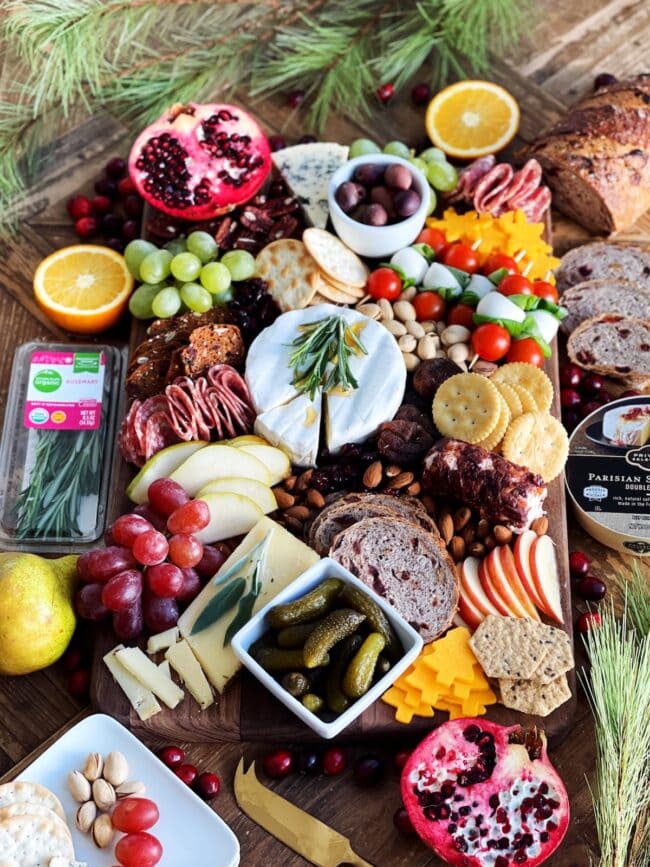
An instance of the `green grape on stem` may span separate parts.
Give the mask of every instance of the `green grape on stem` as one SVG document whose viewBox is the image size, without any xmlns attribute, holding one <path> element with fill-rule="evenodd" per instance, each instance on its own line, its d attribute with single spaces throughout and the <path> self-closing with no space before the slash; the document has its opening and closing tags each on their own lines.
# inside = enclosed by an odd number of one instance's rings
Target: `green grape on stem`
<svg viewBox="0 0 650 867">
<path fill-rule="evenodd" d="M 249 251 L 239 250 L 235 250 L 225 253 L 221 260 L 230 272 L 233 281 L 241 281 L 249 279 L 255 275 L 256 271 L 256 266 L 255 259 Z"/>
<path fill-rule="evenodd" d="M 213 237 L 207 232 L 203 231 L 194 231 L 189 234 L 187 238 L 187 250 L 199 258 L 202 264 L 206 264 L 217 257 L 219 247 Z"/>
<path fill-rule="evenodd" d="M 184 252 L 174 256 L 170 264 L 171 272 L 174 278 L 185 283 L 195 280 L 199 275 L 202 266 L 201 261 L 197 256 L 190 252 Z"/>
<path fill-rule="evenodd" d="M 179 310 L 181 306 L 181 299 L 179 291 L 173 287 L 166 287 L 157 294 L 152 303 L 152 310 L 154 315 L 159 318 L 168 318 L 175 315 Z"/>
<path fill-rule="evenodd" d="M 427 177 L 431 185 L 436 189 L 442 192 L 448 192 L 452 190 L 456 187 L 458 180 L 458 172 L 455 167 L 446 162 L 432 162 L 428 164 L 427 173 Z"/>
<path fill-rule="evenodd" d="M 164 244 L 164 248 L 170 252 L 174 256 L 186 252 L 187 248 L 186 238 L 183 236 L 181 237 L 172 239 Z"/>
<path fill-rule="evenodd" d="M 184 284 L 180 291 L 181 298 L 188 308 L 194 312 L 201 313 L 211 309 L 213 305 L 213 299 L 211 294 L 203 287 L 199 283 L 189 282 Z"/>
<path fill-rule="evenodd" d="M 157 251 L 156 246 L 151 242 L 141 239 L 134 239 L 125 247 L 124 256 L 127 267 L 132 276 L 139 280 L 140 277 L 140 266 L 145 257 L 149 254 Z"/>
<path fill-rule="evenodd" d="M 436 147 L 430 147 L 421 152 L 418 157 L 428 163 L 431 162 L 446 162 L 447 160 L 446 154 L 440 149 Z"/>
<path fill-rule="evenodd" d="M 381 153 L 381 149 L 374 141 L 367 139 L 357 139 L 350 145 L 349 152 L 349 157 L 350 159 L 361 156 L 372 154 Z"/>
<path fill-rule="evenodd" d="M 131 295 L 129 301 L 129 309 L 132 315 L 138 319 L 147 319 L 153 316 L 152 302 L 159 292 L 164 288 L 163 284 L 151 284 L 143 283 Z"/>
<path fill-rule="evenodd" d="M 171 262 L 174 257 L 169 251 L 162 249 L 149 253 L 142 261 L 140 265 L 140 278 L 142 282 L 154 284 L 162 282 L 169 276 Z"/>
<path fill-rule="evenodd" d="M 384 146 L 382 153 L 397 156 L 407 159 L 411 156 L 411 152 L 407 145 L 400 141 L 391 141 Z"/>
<path fill-rule="evenodd" d="M 436 207 L 437 203 L 437 196 L 435 190 L 430 186 L 430 190 L 429 203 L 426 212 L 426 216 L 430 216 L 434 211 Z"/>
<path fill-rule="evenodd" d="M 227 291 L 230 287 L 232 280 L 230 272 L 226 266 L 221 262 L 212 262 L 203 266 L 200 273 L 200 281 L 203 287 L 211 293 L 218 295 Z"/>
</svg>

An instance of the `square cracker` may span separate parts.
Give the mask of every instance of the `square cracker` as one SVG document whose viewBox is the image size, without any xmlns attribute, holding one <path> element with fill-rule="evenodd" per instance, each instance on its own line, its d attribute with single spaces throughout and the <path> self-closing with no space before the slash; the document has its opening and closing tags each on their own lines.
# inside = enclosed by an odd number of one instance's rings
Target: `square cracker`
<svg viewBox="0 0 650 867">
<path fill-rule="evenodd" d="M 310 280 L 311 275 L 317 271 L 316 263 L 301 241 L 293 239 L 281 239 L 271 243 L 261 250 L 256 259 L 257 274 L 267 282 L 269 293 L 283 312 L 304 308 L 308 306 L 316 291 Z"/>
<path fill-rule="evenodd" d="M 361 289 L 365 286 L 369 272 L 368 268 L 359 257 L 336 236 L 324 230 L 316 228 L 308 228 L 303 234 L 303 241 L 308 251 L 318 264 L 319 269 L 328 277 L 339 283 L 346 284 L 357 289 Z"/>
<path fill-rule="evenodd" d="M 522 712 L 545 717 L 569 699 L 571 695 L 566 676 L 563 674 L 546 685 L 534 681 L 522 680 L 500 679 L 499 684 L 503 706 Z"/>
<path fill-rule="evenodd" d="M 547 652 L 540 666 L 534 674 L 534 680 L 542 685 L 550 683 L 556 680 L 562 675 L 571 670 L 575 664 L 571 639 L 563 630 L 549 626 L 544 626 L 545 640 Z"/>
<path fill-rule="evenodd" d="M 548 653 L 548 641 L 545 634 L 543 624 L 528 619 L 488 615 L 479 626 L 470 640 L 470 645 L 479 663 L 488 677 L 518 680 L 528 680 L 532 679 Z"/>
</svg>

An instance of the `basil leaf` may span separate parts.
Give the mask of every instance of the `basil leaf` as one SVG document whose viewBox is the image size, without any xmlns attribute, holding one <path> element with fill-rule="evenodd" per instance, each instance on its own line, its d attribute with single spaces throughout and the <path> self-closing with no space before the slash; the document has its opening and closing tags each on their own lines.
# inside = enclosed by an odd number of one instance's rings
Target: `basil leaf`
<svg viewBox="0 0 650 867">
<path fill-rule="evenodd" d="M 478 295 L 471 291 L 463 291 L 459 297 L 459 303 L 469 305 L 475 307 L 480 299 Z"/>
<path fill-rule="evenodd" d="M 560 320 L 564 319 L 568 314 L 568 310 L 551 302 L 546 299 L 540 298 L 538 309 L 544 310 L 550 313 Z"/>
<path fill-rule="evenodd" d="M 508 269 L 504 268 L 495 270 L 488 275 L 488 279 L 493 283 L 498 286 L 502 279 L 509 274 Z"/>
<path fill-rule="evenodd" d="M 224 616 L 228 611 L 232 609 L 239 600 L 243 593 L 246 587 L 246 578 L 240 577 L 228 584 L 213 597 L 201 613 L 193 625 L 190 635 L 195 635 L 210 627 Z"/>
<path fill-rule="evenodd" d="M 535 320 L 531 317 L 527 317 L 524 321 L 521 336 L 524 337 L 529 337 L 533 339 L 537 342 L 541 349 L 545 358 L 551 357 L 551 349 L 548 343 L 543 337 Z"/>
<path fill-rule="evenodd" d="M 423 256 L 429 263 L 435 260 L 436 256 L 435 252 L 431 246 L 425 243 L 419 243 L 411 245 L 411 247 Z"/>
<path fill-rule="evenodd" d="M 525 322 L 520 323 L 513 320 L 505 319 L 498 319 L 479 314 L 474 312 L 473 319 L 474 323 L 478 325 L 487 323 L 500 325 L 505 328 L 512 337 L 517 338 L 522 336 Z"/>
<path fill-rule="evenodd" d="M 541 299 L 534 295 L 518 294 L 509 295 L 507 298 L 521 309 L 527 312 L 533 310 L 538 309 Z"/>
<path fill-rule="evenodd" d="M 443 287 L 438 288 L 430 288 L 422 291 L 433 291 L 440 295 L 445 301 L 453 300 L 459 296 L 458 290 L 453 288 Z"/>
<path fill-rule="evenodd" d="M 447 265 L 443 266 L 452 273 L 459 283 L 461 287 L 461 289 L 465 289 L 469 283 L 471 279 L 471 275 L 464 271 L 460 269 Z"/>
<path fill-rule="evenodd" d="M 415 285 L 415 281 L 411 278 L 407 277 L 406 273 L 398 266 L 389 262 L 383 262 L 385 263 L 380 263 L 380 267 L 388 268 L 394 271 L 399 276 L 402 281 L 403 285 L 403 290 Z"/>
<path fill-rule="evenodd" d="M 249 622 L 252 616 L 255 603 L 259 595 L 259 589 L 253 588 L 244 596 L 239 601 L 237 613 L 229 625 L 224 636 L 223 647 L 227 647 L 236 633 Z"/>
</svg>

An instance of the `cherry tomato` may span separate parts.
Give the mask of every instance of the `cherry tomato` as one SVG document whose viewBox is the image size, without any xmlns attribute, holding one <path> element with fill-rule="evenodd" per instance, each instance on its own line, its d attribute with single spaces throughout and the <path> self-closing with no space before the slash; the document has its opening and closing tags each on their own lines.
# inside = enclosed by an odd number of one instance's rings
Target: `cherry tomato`
<svg viewBox="0 0 650 867">
<path fill-rule="evenodd" d="M 416 243 L 424 243 L 429 245 L 438 256 L 447 243 L 446 238 L 443 232 L 434 228 L 424 228 L 416 238 Z"/>
<path fill-rule="evenodd" d="M 398 274 L 392 268 L 384 267 L 372 272 L 368 278 L 367 285 L 367 291 L 373 298 L 377 299 L 384 298 L 390 301 L 394 301 L 398 299 L 402 291 L 402 282 Z"/>
<path fill-rule="evenodd" d="M 515 275 L 508 275 L 502 279 L 498 287 L 499 292 L 507 296 L 517 294 L 528 295 L 532 295 L 532 283 L 525 277 L 516 273 Z"/>
<path fill-rule="evenodd" d="M 119 831 L 126 833 L 145 831 L 155 825 L 159 818 L 159 810 L 154 802 L 146 798 L 133 797 L 118 801 L 111 817 L 113 826 Z"/>
<path fill-rule="evenodd" d="M 535 296 L 542 298 L 554 304 L 558 304 L 559 297 L 558 292 L 555 286 L 547 281 L 537 280 L 532 283 L 532 291 Z"/>
<path fill-rule="evenodd" d="M 487 276 L 495 272 L 503 269 L 507 270 L 509 274 L 519 274 L 519 269 L 518 264 L 513 258 L 502 253 L 494 253 L 488 256 L 481 269 L 482 273 Z"/>
<path fill-rule="evenodd" d="M 474 328 L 473 316 L 475 311 L 474 308 L 469 305 L 458 303 L 452 307 L 447 316 L 446 321 L 447 325 L 461 325 L 471 330 Z"/>
<path fill-rule="evenodd" d="M 523 362 L 531 364 L 539 368 L 543 366 L 544 358 L 541 348 L 538 343 L 532 338 L 523 338 L 512 343 L 506 358 L 506 362 Z"/>
<path fill-rule="evenodd" d="M 492 362 L 500 360 L 507 354 L 511 344 L 511 339 L 507 330 L 502 326 L 492 323 L 486 323 L 478 326 L 472 334 L 472 345 L 473 351 L 483 359 Z"/>
<path fill-rule="evenodd" d="M 477 271 L 479 266 L 479 258 L 477 253 L 471 247 L 458 243 L 449 246 L 445 251 L 442 257 L 442 261 L 446 265 L 457 268 L 469 273 L 473 273 Z"/>
<path fill-rule="evenodd" d="M 137 832 L 123 837 L 117 843 L 114 851 L 118 861 L 125 867 L 154 867 L 161 859 L 163 852 L 162 846 L 156 837 L 146 832 Z"/>
<path fill-rule="evenodd" d="M 415 308 L 418 321 L 430 320 L 435 321 L 439 321 L 444 318 L 446 307 L 445 301 L 435 292 L 421 292 L 416 295 L 412 302 Z"/>
</svg>

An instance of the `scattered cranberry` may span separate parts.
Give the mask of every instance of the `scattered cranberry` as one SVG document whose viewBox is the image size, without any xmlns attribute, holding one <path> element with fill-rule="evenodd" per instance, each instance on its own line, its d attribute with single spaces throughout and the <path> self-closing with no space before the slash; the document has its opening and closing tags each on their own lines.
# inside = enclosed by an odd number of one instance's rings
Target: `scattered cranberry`
<svg viewBox="0 0 650 867">
<path fill-rule="evenodd" d="M 295 90 L 288 93 L 287 98 L 287 102 L 288 106 L 292 108 L 296 108 L 304 101 L 305 97 L 305 90 Z"/>
<path fill-rule="evenodd" d="M 355 761 L 353 769 L 353 774 L 355 782 L 360 786 L 368 788 L 378 785 L 383 780 L 385 772 L 385 765 L 382 759 L 375 755 L 365 755 Z"/>
<path fill-rule="evenodd" d="M 122 157 L 114 157 L 105 165 L 105 171 L 108 176 L 115 179 L 120 179 L 125 175 L 127 168 L 127 163 Z"/>
<path fill-rule="evenodd" d="M 76 195 L 69 199 L 66 206 L 68 213 L 73 220 L 77 221 L 84 217 L 89 217 L 92 213 L 92 205 L 90 201 L 87 197 L 80 195 Z"/>
<path fill-rule="evenodd" d="M 320 754 L 314 751 L 308 751 L 300 754 L 298 758 L 298 769 L 301 774 L 307 775 L 317 773 L 320 768 Z"/>
<path fill-rule="evenodd" d="M 213 773 L 204 772 L 197 777 L 194 783 L 193 788 L 202 799 L 207 801 L 216 797 L 220 790 L 221 784 L 218 776 Z"/>
<path fill-rule="evenodd" d="M 177 766 L 173 768 L 174 773 L 187 785 L 191 787 L 198 776 L 198 771 L 196 767 L 190 764 L 182 764 L 184 765 Z"/>
<path fill-rule="evenodd" d="M 339 748 L 332 747 L 326 750 L 323 756 L 323 773 L 328 776 L 333 776 L 342 773 L 345 769 L 347 764 L 344 752 Z"/>
<path fill-rule="evenodd" d="M 411 92 L 412 102 L 417 105 L 422 105 L 427 103 L 431 97 L 431 89 L 429 85 L 423 82 L 414 86 Z"/>
<path fill-rule="evenodd" d="M 592 560 L 584 553 L 579 551 L 570 552 L 569 563 L 570 573 L 575 577 L 582 577 L 587 575 Z"/>
<path fill-rule="evenodd" d="M 288 775 L 292 771 L 294 764 L 294 758 L 292 753 L 286 750 L 279 750 L 265 756 L 263 760 L 263 768 L 267 775 L 272 778 L 282 778 Z"/>
<path fill-rule="evenodd" d="M 105 245 L 106 246 L 120 253 L 124 251 L 125 247 L 125 243 L 123 239 L 118 237 L 114 237 L 106 240 Z"/>
<path fill-rule="evenodd" d="M 180 766 L 185 760 L 185 753 L 181 748 L 174 746 L 168 746 L 158 751 L 158 757 L 167 767 L 172 768 Z"/>
<path fill-rule="evenodd" d="M 317 140 L 316 136 L 309 134 L 305 134 L 298 140 L 298 144 L 308 144 L 315 143 Z"/>
<path fill-rule="evenodd" d="M 286 146 L 286 141 L 283 136 L 279 135 L 273 135 L 268 138 L 270 148 L 272 152 L 275 152 L 285 148 Z"/>
<path fill-rule="evenodd" d="M 561 406 L 567 408 L 573 408 L 579 406 L 581 402 L 581 396 L 575 389 L 569 388 L 562 388 L 560 394 Z"/>
<path fill-rule="evenodd" d="M 378 99 L 381 103 L 385 105 L 390 101 L 394 94 L 394 85 L 391 83 L 384 83 L 378 87 L 376 91 L 376 95 Z"/>
<path fill-rule="evenodd" d="M 101 216 L 108 213 L 112 206 L 111 199 L 106 196 L 101 195 L 97 195 L 92 200 L 91 204 L 94 214 Z"/>
<path fill-rule="evenodd" d="M 121 229 L 121 236 L 124 241 L 128 242 L 135 239 L 139 236 L 139 224 L 134 220 L 129 220 L 124 222 Z"/>
<path fill-rule="evenodd" d="M 110 236 L 119 236 L 124 221 L 122 217 L 113 213 L 108 213 L 103 216 L 101 224 L 102 231 Z"/>
<path fill-rule="evenodd" d="M 105 195 L 112 199 L 116 197 L 117 193 L 117 184 L 114 180 L 105 177 L 97 180 L 94 184 L 95 192 L 100 195 Z"/>
<path fill-rule="evenodd" d="M 600 73 L 595 77 L 594 84 L 594 89 L 597 90 L 604 87 L 611 85 L 616 84 L 618 80 L 616 76 L 608 73 Z"/>
<path fill-rule="evenodd" d="M 90 679 L 90 671 L 86 668 L 79 668 L 69 674 L 67 680 L 67 687 L 70 694 L 74 697 L 81 700 L 86 699 L 89 693 Z"/>
<path fill-rule="evenodd" d="M 99 228 L 99 221 L 94 217 L 89 216 L 78 219 L 75 223 L 75 230 L 80 238 L 85 239 L 94 236 L 97 232 Z"/>
<path fill-rule="evenodd" d="M 566 364 L 561 367 L 559 376 L 561 385 L 570 388 L 576 388 L 581 384 L 583 373 L 580 367 L 574 364 Z"/>
<path fill-rule="evenodd" d="M 591 601 L 600 601 L 605 597 L 607 588 L 603 581 L 594 576 L 586 575 L 579 580 L 576 585 L 576 591 L 583 599 Z"/>
<path fill-rule="evenodd" d="M 597 394 L 603 391 L 606 383 L 604 377 L 595 373 L 589 373 L 582 379 L 582 386 L 583 390 L 591 394 Z"/>
<path fill-rule="evenodd" d="M 412 753 L 408 750 L 399 750 L 395 755 L 393 760 L 395 766 L 398 771 L 401 771 Z"/>
<path fill-rule="evenodd" d="M 620 394 L 621 399 L 622 398 L 627 397 L 635 397 L 642 396 L 642 393 L 638 391 L 634 390 L 627 390 Z"/>
<path fill-rule="evenodd" d="M 123 178 L 118 182 L 117 189 L 118 195 L 121 197 L 126 197 L 137 193 L 137 189 L 134 183 L 131 178 L 127 176 Z"/>
<path fill-rule="evenodd" d="M 77 647 L 69 647 L 64 657 L 63 663 L 66 671 L 73 672 L 81 666 L 82 659 L 81 650 Z"/>
<path fill-rule="evenodd" d="M 602 620 L 600 614 L 597 612 L 586 612 L 581 615 L 576 622 L 576 629 L 581 634 L 585 634 L 594 628 L 596 628 L 601 625 Z"/>
<path fill-rule="evenodd" d="M 415 835 L 415 830 L 408 815 L 407 811 L 404 807 L 400 807 L 395 813 L 393 817 L 393 822 L 395 827 L 399 833 L 408 836 Z"/>
<path fill-rule="evenodd" d="M 127 217 L 133 218 L 137 218 L 141 216 L 143 209 L 143 200 L 137 195 L 128 195 L 123 202 L 123 207 Z"/>
</svg>

